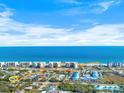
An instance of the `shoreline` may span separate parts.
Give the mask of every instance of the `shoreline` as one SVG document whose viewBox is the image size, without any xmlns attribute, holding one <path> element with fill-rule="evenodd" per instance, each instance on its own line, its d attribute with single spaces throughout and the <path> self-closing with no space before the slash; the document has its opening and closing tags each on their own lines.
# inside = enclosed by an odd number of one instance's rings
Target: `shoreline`
<svg viewBox="0 0 124 93">
<path fill-rule="evenodd" d="M 38 64 L 42 65 L 45 64 L 43 65 L 54 64 L 60 64 L 58 65 L 67 64 L 73 64 L 82 65 L 91 66 L 95 66 L 96 64 L 96 66 L 100 65 L 105 66 L 114 64 L 119 65 L 124 65 L 124 62 L 109 62 L 105 63 L 99 62 L 82 62 L 68 61 L 64 62 L 58 61 L 48 61 L 50 62 L 42 61 L 33 61 L 35 62 L 27 61 L 18 61 L 20 62 L 16 61 L 9 61 L 3 62 L 5 61 L 0 61 L 0 64 L 16 64 L 14 65 L 19 64 L 31 64 L 29 65 L 33 64 L 38 65 Z"/>
</svg>

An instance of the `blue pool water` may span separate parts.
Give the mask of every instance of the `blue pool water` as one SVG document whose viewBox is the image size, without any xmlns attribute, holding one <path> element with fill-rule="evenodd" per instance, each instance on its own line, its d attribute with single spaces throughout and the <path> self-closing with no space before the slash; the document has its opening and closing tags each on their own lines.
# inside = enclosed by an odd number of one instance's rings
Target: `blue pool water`
<svg viewBox="0 0 124 93">
<path fill-rule="evenodd" d="M 104 63 L 111 61 L 116 62 L 124 62 L 124 47 L 119 46 L 115 47 L 109 46 L 110 47 L 100 46 L 102 47 L 96 46 L 91 46 L 93 47 L 88 46 L 82 47 L 84 46 L 77 47 L 79 46 L 67 47 L 62 46 L 56 47 L 56 46 L 54 47 L 0 47 L 0 61 L 32 61 L 63 61 L 70 61 L 87 62 L 94 62 L 98 61 Z"/>
</svg>

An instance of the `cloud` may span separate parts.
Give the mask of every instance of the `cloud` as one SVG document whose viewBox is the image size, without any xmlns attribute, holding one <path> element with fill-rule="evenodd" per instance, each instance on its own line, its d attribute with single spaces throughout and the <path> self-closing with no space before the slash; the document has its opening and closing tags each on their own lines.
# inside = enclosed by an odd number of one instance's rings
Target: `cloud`
<svg viewBox="0 0 124 93">
<path fill-rule="evenodd" d="M 106 0 L 108 1 L 98 2 L 100 3 L 96 4 L 102 8 L 101 11 L 102 12 L 103 12 L 107 10 L 114 5 L 120 4 L 121 0 Z"/>
<path fill-rule="evenodd" d="M 71 7 L 70 8 L 66 9 L 62 9 L 62 11 L 60 11 L 62 15 L 67 16 L 81 15 L 88 14 L 98 14 L 103 13 L 109 9 L 111 7 L 119 4 L 123 1 L 121 0 L 109 0 L 95 1 L 95 0 L 91 2 L 85 1 L 81 0 L 83 1 L 79 0 L 60 0 L 61 3 L 66 3 L 67 4 Z M 71 6 L 70 5 L 71 4 L 76 4 L 72 6 Z"/>
<path fill-rule="evenodd" d="M 39 24 L 28 24 L 17 21 L 13 19 L 12 20 L 13 11 L 10 10 L 12 9 L 4 8 L 6 9 L 1 12 L 0 13 L 0 46 L 52 46 L 74 46 L 83 46 L 81 45 L 90 46 L 99 45 L 103 46 L 104 45 L 108 46 L 109 45 L 124 45 L 124 24 L 100 24 L 102 25 L 97 24 L 90 28 L 83 30 L 77 30 L 74 28 L 57 28 L 52 26 Z"/>
<path fill-rule="evenodd" d="M 104 25 L 97 25 L 84 31 L 81 31 L 72 35 L 72 39 L 75 35 L 76 36 L 75 39 L 78 43 L 80 45 L 124 45 L 123 42 L 124 44 L 124 24 L 106 24 Z"/>
<path fill-rule="evenodd" d="M 64 16 L 72 16 L 83 15 L 84 13 L 83 11 L 82 13 L 82 8 L 80 7 L 74 7 L 72 8 L 66 9 L 59 12 L 59 14 L 63 15 Z"/>
<path fill-rule="evenodd" d="M 60 0 L 59 2 L 63 3 L 70 4 L 80 5 L 82 3 L 78 0 Z"/>
<path fill-rule="evenodd" d="M 7 18 L 13 15 L 12 11 L 15 9 L 13 9 L 7 8 L 7 6 L 3 4 L 0 4 L 0 17 L 4 17 L 5 18 L 6 17 Z"/>
</svg>

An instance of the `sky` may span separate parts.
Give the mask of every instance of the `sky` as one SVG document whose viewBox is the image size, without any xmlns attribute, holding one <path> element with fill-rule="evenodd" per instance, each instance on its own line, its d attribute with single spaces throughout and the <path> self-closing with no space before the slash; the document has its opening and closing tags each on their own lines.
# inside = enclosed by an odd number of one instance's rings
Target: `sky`
<svg viewBox="0 0 124 93">
<path fill-rule="evenodd" d="M 124 46 L 124 0 L 0 0 L 0 46 Z"/>
</svg>

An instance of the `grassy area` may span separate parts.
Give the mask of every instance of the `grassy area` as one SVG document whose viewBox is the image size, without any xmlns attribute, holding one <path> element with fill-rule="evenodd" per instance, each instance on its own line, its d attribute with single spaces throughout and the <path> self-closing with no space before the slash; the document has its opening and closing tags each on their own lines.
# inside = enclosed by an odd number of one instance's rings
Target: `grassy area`
<svg viewBox="0 0 124 93">
<path fill-rule="evenodd" d="M 109 84 L 107 83 L 112 84 L 124 84 L 124 78 L 110 73 L 106 74 L 105 74 L 103 79 L 102 80 L 103 82 Z"/>
<path fill-rule="evenodd" d="M 70 91 L 82 93 L 91 93 L 95 92 L 94 89 L 95 88 L 91 85 L 75 84 L 61 83 L 58 87 L 59 90 Z"/>
<path fill-rule="evenodd" d="M 38 89 L 33 89 L 29 91 L 25 91 L 25 93 L 38 93 Z"/>
</svg>

